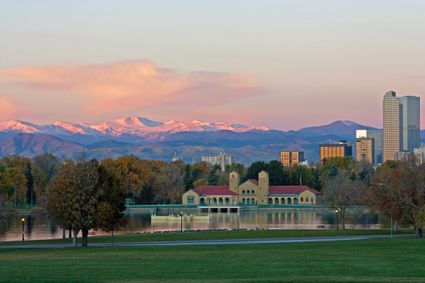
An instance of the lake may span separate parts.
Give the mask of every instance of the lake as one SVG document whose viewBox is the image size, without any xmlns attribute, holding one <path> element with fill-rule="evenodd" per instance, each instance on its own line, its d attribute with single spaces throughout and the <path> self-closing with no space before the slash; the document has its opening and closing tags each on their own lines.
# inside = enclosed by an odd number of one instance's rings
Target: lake
<svg viewBox="0 0 425 283">
<path fill-rule="evenodd" d="M 335 212 L 325 209 L 283 209 L 240 210 L 240 213 L 212 213 L 208 219 L 202 218 L 197 219 L 185 216 L 181 224 L 180 218 L 176 218 L 170 221 L 151 221 L 151 213 L 141 212 L 130 212 L 126 214 L 127 220 L 126 226 L 115 234 L 141 233 L 167 231 L 180 231 L 182 225 L 184 230 L 240 229 L 313 229 L 336 228 L 336 216 Z M 27 214 L 17 214 L 9 216 L 6 221 L 2 222 L 0 229 L 0 240 L 4 241 L 21 240 L 22 230 L 21 219 L 25 218 L 24 227 L 25 240 L 52 239 L 58 239 L 62 238 L 62 229 L 52 221 L 44 210 L 39 209 Z M 358 209 L 349 211 L 346 218 L 346 227 L 352 229 L 376 229 L 388 227 L 388 219 L 379 215 L 370 213 L 365 209 Z M 91 231 L 89 235 L 107 235 L 108 233 L 101 231 Z M 339 226 L 342 222 L 339 218 Z M 163 215 L 169 215 L 164 212 Z"/>
</svg>

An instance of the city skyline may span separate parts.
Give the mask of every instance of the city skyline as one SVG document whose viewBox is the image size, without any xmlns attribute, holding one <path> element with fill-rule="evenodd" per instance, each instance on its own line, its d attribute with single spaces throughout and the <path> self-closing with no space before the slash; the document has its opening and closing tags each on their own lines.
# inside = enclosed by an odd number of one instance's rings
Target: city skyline
<svg viewBox="0 0 425 283">
<path fill-rule="evenodd" d="M 47 123 L 58 120 L 66 121 L 97 122 L 130 116 L 143 116 L 158 120 L 196 120 L 219 121 L 256 125 L 283 130 L 298 129 L 313 124 L 325 124 L 337 120 L 350 120 L 382 129 L 381 95 L 392 88 L 403 95 L 422 96 L 425 88 L 424 65 L 425 32 L 421 27 L 425 22 L 420 12 L 425 6 L 422 1 L 410 1 L 411 6 L 399 1 L 387 1 L 344 3 L 337 1 L 326 1 L 320 5 L 287 1 L 239 2 L 218 1 L 200 4 L 195 1 L 183 1 L 178 4 L 151 3 L 140 1 L 126 1 L 119 4 L 107 1 L 73 2 L 58 1 L 54 3 L 43 1 L 23 4 L 4 0 L 0 2 L 0 32 L 5 41 L 2 50 L 4 55 L 0 63 L 0 120 L 20 119 L 41 123 Z"/>
</svg>

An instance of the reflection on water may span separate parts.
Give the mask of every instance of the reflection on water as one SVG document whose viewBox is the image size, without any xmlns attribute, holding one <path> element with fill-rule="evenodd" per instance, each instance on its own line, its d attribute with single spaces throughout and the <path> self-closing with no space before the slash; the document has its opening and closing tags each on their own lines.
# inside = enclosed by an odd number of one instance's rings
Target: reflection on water
<svg viewBox="0 0 425 283">
<path fill-rule="evenodd" d="M 151 232 L 166 231 L 179 231 L 182 225 L 184 230 L 230 229 L 302 229 L 335 228 L 336 222 L 336 217 L 335 213 L 328 210 L 285 210 L 261 210 L 241 211 L 240 214 L 233 213 L 229 214 L 222 213 L 211 214 L 209 220 L 202 219 L 198 220 L 184 217 L 182 223 L 179 221 L 151 221 L 151 215 L 148 213 L 128 213 L 128 221 L 126 225 L 118 234 Z M 21 240 L 22 231 L 21 218 L 25 217 L 25 223 L 23 228 L 26 240 L 42 239 L 58 239 L 62 238 L 62 229 L 50 220 L 47 214 L 42 210 L 35 210 L 31 214 L 25 215 L 10 215 L 7 220 L 1 222 L 0 235 L 0 240 Z M 385 225 L 387 220 L 380 216 L 368 213 L 364 210 L 356 210 L 347 214 L 346 223 L 346 228 L 363 229 L 374 229 L 379 228 Z M 92 231 L 89 235 L 104 235 L 108 233 L 100 231 Z"/>
</svg>

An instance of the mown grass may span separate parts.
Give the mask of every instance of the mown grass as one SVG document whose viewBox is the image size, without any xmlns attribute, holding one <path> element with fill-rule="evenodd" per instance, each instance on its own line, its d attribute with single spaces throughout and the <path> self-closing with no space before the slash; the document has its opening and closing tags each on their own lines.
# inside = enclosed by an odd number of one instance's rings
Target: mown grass
<svg viewBox="0 0 425 283">
<path fill-rule="evenodd" d="M 425 282 L 425 240 L 412 238 L 398 238 L 396 239 L 377 239 L 357 241 L 317 243 L 245 245 L 154 247 L 111 247 L 82 249 L 0 250 L 0 281 L 11 282 L 132 282 L 138 281 L 199 282 L 231 282 L 235 281 L 252 282 L 276 282 L 280 281 L 297 282 Z"/>
<path fill-rule="evenodd" d="M 159 241 L 193 240 L 235 239 L 271 238 L 305 237 L 343 236 L 376 235 L 389 235 L 391 231 L 382 229 L 376 230 L 324 230 L 319 230 L 243 230 L 221 231 L 209 231 L 175 232 L 144 234 L 122 235 L 117 235 L 113 238 L 110 236 L 101 236 L 89 237 L 89 243 L 105 243 L 113 241 L 116 242 L 136 242 Z M 11 245 L 22 244 L 26 245 L 31 244 L 46 244 L 69 243 L 71 239 L 59 240 L 48 240 L 26 241 L 0 242 L 0 245 Z M 412 230 L 401 230 L 393 233 L 398 234 L 415 233 Z"/>
</svg>

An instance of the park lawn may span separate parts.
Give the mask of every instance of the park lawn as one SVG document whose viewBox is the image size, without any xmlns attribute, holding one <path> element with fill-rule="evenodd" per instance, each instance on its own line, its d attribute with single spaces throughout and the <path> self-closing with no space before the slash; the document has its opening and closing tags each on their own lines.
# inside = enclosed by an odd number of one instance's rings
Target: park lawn
<svg viewBox="0 0 425 283">
<path fill-rule="evenodd" d="M 112 241 L 117 242 L 137 242 L 160 241 L 193 240 L 209 240 L 232 239 L 244 239 L 267 238 L 279 238 L 302 237 L 314 237 L 337 236 L 350 236 L 373 235 L 390 235 L 390 230 L 378 229 L 374 230 L 370 229 L 360 230 L 332 230 L 326 229 L 320 230 L 316 229 L 314 230 L 243 230 L 221 231 L 207 231 L 177 232 L 153 233 L 126 235 L 116 235 L 112 240 L 112 236 L 99 236 L 89 237 L 89 243 L 107 243 Z M 10 245 L 47 244 L 70 243 L 70 239 L 64 240 L 48 240 L 5 242 L 0 242 L 0 245 Z M 394 234 L 411 234 L 415 232 L 412 230 L 399 230 Z"/>
<path fill-rule="evenodd" d="M 267 281 L 312 282 L 425 282 L 425 240 L 413 238 L 398 238 L 396 239 L 378 239 L 338 242 L 282 244 L 203 246 L 133 247 L 109 247 L 80 249 L 0 250 L 0 281 L 13 282 L 133 282 L 137 281 L 200 282 L 232 282 L 236 281 L 251 282 Z"/>
</svg>

